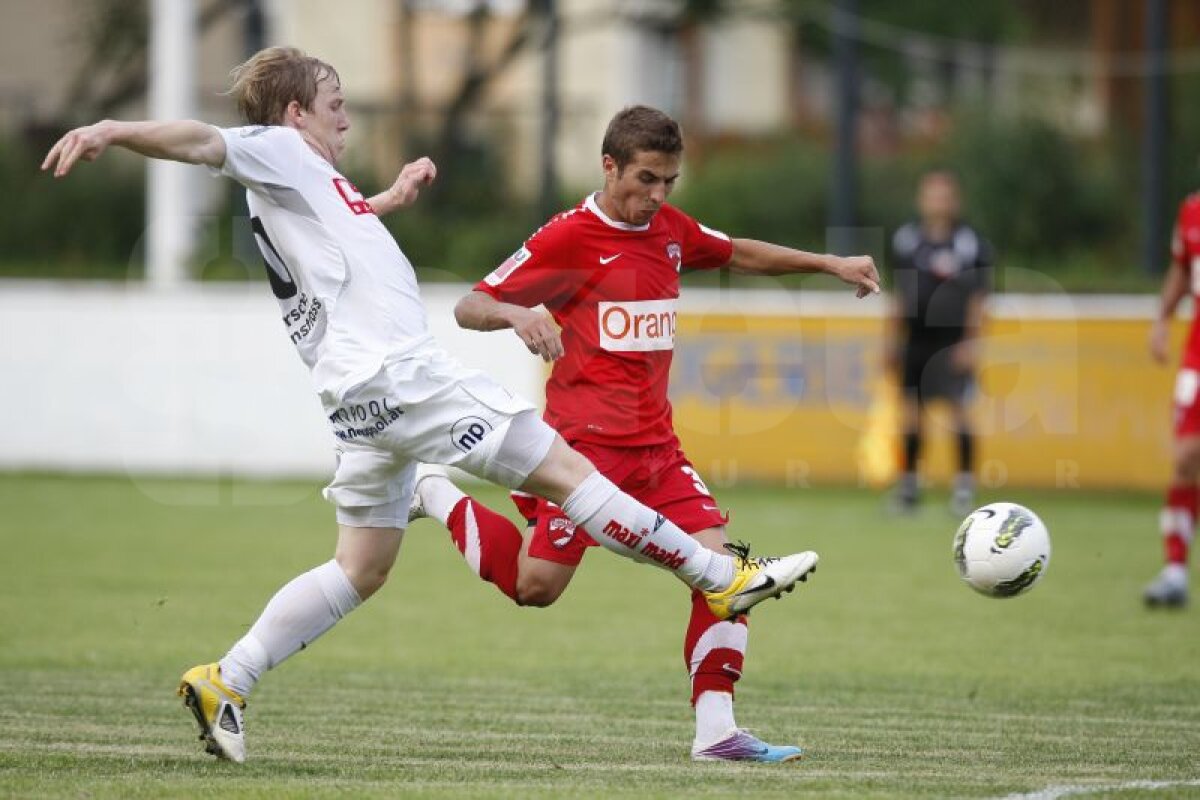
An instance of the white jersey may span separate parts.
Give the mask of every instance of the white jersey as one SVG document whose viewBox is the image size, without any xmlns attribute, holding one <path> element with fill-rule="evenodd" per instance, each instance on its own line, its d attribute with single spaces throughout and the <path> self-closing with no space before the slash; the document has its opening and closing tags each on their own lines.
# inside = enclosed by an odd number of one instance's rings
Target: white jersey
<svg viewBox="0 0 1200 800">
<path fill-rule="evenodd" d="M 226 158 L 220 172 L 245 186 L 256 239 L 266 262 L 271 288 L 279 302 L 286 333 L 311 371 L 326 408 L 340 404 L 348 391 L 378 373 L 386 356 L 410 349 L 428 339 L 427 321 L 413 267 L 360 192 L 328 162 L 310 149 L 297 130 L 280 125 L 219 129 L 226 143 Z"/>
</svg>

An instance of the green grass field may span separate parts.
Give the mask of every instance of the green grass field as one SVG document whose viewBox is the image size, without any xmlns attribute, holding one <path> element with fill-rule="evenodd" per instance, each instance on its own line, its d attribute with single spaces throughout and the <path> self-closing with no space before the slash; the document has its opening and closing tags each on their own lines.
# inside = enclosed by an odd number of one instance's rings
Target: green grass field
<svg viewBox="0 0 1200 800">
<path fill-rule="evenodd" d="M 806 760 L 788 765 L 694 764 L 687 759 L 692 721 L 680 649 L 687 607 L 685 590 L 667 575 L 594 550 L 564 600 L 548 610 L 519 609 L 472 577 L 442 532 L 428 521 L 413 526 L 389 586 L 326 637 L 267 677 L 251 700 L 248 718 L 250 761 L 242 766 L 216 762 L 201 752 L 192 721 L 172 692 L 184 668 L 219 657 L 281 583 L 332 554 L 332 513 L 313 485 L 0 476 L 3 558 L 0 562 L 0 797 L 467 797 L 1002 796 L 1067 786 L 1099 788 L 1105 797 L 1200 796 L 1200 610 L 1149 614 L 1137 603 L 1140 586 L 1158 568 L 1157 500 L 1151 497 L 1013 492 L 1005 496 L 1039 510 L 1056 546 L 1047 577 L 1030 595 L 1006 602 L 979 598 L 958 581 L 949 554 L 955 521 L 939 506 L 910 519 L 889 519 L 876 496 L 844 490 L 725 490 L 719 497 L 736 512 L 734 531 L 763 553 L 813 547 L 822 553 L 821 571 L 801 591 L 755 611 L 746 674 L 739 688 L 739 721 L 767 739 L 804 745 Z M 480 495 L 498 508 L 503 496 L 489 490 Z"/>
</svg>

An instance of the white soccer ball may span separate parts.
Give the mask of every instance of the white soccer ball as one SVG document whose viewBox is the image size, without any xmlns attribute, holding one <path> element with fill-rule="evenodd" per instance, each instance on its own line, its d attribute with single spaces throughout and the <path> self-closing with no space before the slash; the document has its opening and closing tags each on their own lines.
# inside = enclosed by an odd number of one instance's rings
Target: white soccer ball
<svg viewBox="0 0 1200 800">
<path fill-rule="evenodd" d="M 1036 514 L 1021 505 L 1005 502 L 998 502 L 981 507 L 966 517 L 953 538 L 953 555 L 960 577 L 975 590 L 990 597 L 1001 598 L 1013 597 L 1028 591 L 1042 579 L 1050 561 L 1051 548 L 1048 530 Z"/>
</svg>

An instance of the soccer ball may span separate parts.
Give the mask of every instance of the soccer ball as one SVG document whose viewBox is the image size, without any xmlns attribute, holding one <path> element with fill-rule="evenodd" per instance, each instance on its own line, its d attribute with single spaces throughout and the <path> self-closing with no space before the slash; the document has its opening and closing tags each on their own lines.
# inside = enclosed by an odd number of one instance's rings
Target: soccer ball
<svg viewBox="0 0 1200 800">
<path fill-rule="evenodd" d="M 1048 530 L 1035 513 L 1020 505 L 1003 501 L 981 507 L 967 516 L 956 532 L 953 543 L 953 555 L 960 577 L 975 590 L 990 597 L 999 598 L 1014 597 L 1031 589 L 1044 575 L 1050 561 L 1051 549 Z"/>
</svg>

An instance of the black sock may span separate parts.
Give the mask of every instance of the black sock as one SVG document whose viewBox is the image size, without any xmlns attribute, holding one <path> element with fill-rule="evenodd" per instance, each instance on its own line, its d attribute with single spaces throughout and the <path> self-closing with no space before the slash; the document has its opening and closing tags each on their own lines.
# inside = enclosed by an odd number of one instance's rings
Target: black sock
<svg viewBox="0 0 1200 800">
<path fill-rule="evenodd" d="M 906 432 L 903 437 L 904 453 L 904 457 L 903 468 L 905 473 L 915 473 L 921 444 L 920 432 Z"/>
<path fill-rule="evenodd" d="M 969 431 L 959 431 L 958 437 L 959 472 L 969 474 L 973 473 L 974 460 L 974 439 L 973 434 Z"/>
</svg>

